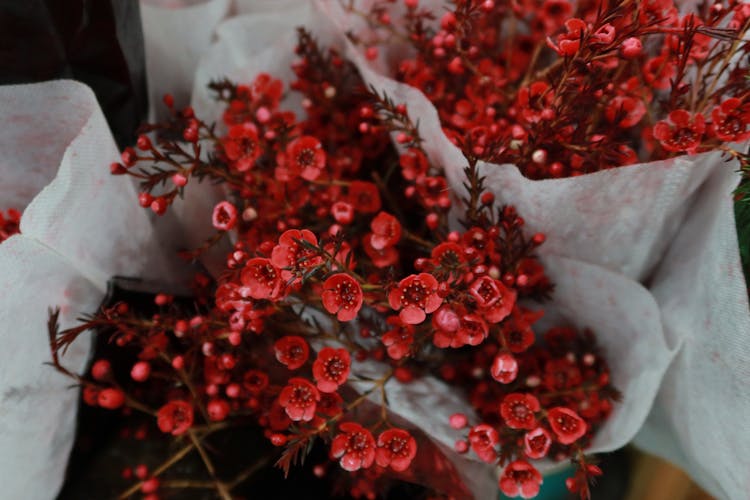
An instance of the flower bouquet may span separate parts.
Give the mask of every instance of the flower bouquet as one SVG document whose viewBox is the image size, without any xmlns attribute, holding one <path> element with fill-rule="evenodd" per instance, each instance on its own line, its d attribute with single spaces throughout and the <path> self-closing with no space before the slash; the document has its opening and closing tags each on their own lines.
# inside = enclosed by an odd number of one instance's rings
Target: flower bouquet
<svg viewBox="0 0 750 500">
<path fill-rule="evenodd" d="M 457 1 L 448 5 L 408 0 L 401 2 L 315 1 L 293 20 L 266 13 L 227 20 L 196 72 L 193 106 L 178 106 L 168 93 L 155 121 L 140 128 L 138 141 L 110 163 L 108 179 L 94 176 L 85 189 L 99 197 L 121 185 L 107 230 L 122 246 L 80 253 L 87 239 L 49 240 L 33 204 L 23 213 L 20 236 L 11 237 L 0 250 L 27 257 L 30 251 L 11 247 L 36 238 L 71 258 L 99 265 L 86 279 L 100 288 L 111 274 L 141 278 L 153 293 L 147 301 L 116 297 L 97 308 L 83 301 L 77 311 L 58 299 L 48 324 L 52 366 L 81 387 L 84 404 L 124 415 L 138 435 L 172 443 L 153 467 L 126 467 L 122 497 L 181 498 L 196 489 L 218 498 L 240 498 L 261 467 L 275 463 L 286 475 L 303 466 L 337 491 L 359 498 L 376 498 L 415 483 L 424 497 L 483 498 L 538 495 L 544 473 L 564 461 L 573 466 L 566 488 L 585 499 L 601 470 L 590 453 L 615 449 L 633 440 L 686 466 L 712 491 L 733 499 L 745 486 L 729 456 L 711 464 L 691 447 L 707 438 L 688 434 L 707 425 L 714 408 L 699 408 L 687 385 L 700 376 L 714 401 L 731 402 L 722 384 L 742 366 L 750 320 L 731 213 L 732 190 L 749 159 L 740 144 L 750 137 L 747 33 L 750 15 L 745 5 L 717 3 L 680 15 L 672 2 L 532 2 Z M 222 460 L 221 436 L 262 435 L 240 464 Z M 84 333 L 94 331 L 99 347 L 85 369 Z M 195 456 L 201 477 L 180 475 L 180 460 Z M 732 447 L 729 428 L 712 449 L 720 456 Z M 11 212 L 2 234 L 16 232 L 18 217 Z M 729 424 L 738 418 L 729 411 L 718 417 Z M 682 420 L 679 407 L 691 412 L 696 420 Z M 136 204 L 159 220 L 152 226 Z M 737 410 L 750 406 L 740 395 Z"/>
</svg>

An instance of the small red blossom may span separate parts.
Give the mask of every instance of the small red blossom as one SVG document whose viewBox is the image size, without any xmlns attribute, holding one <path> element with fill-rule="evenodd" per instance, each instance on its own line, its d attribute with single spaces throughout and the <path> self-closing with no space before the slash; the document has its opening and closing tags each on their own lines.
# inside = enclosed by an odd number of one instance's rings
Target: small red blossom
<svg viewBox="0 0 750 500">
<path fill-rule="evenodd" d="M 538 494 L 543 480 L 541 475 L 537 469 L 527 462 L 523 460 L 517 460 L 507 465 L 499 481 L 499 487 L 504 494 L 510 497 L 535 498 Z"/>
<path fill-rule="evenodd" d="M 347 471 L 354 471 L 368 468 L 373 464 L 376 454 L 376 442 L 370 431 L 356 423 L 350 422 L 346 422 L 339 425 L 339 432 L 333 440 L 330 451 L 332 458 L 338 459 L 342 468 Z"/>
<path fill-rule="evenodd" d="M 483 317 L 490 323 L 498 323 L 510 315 L 516 300 L 516 292 L 506 287 L 503 283 L 488 276 L 484 276 L 474 281 L 469 290 L 482 312 Z"/>
<path fill-rule="evenodd" d="M 530 394 L 516 393 L 512 393 L 505 396 L 500 406 L 500 413 L 507 426 L 513 429 L 533 429 L 537 426 L 537 422 L 535 414 L 540 411 L 541 407 L 537 398 Z"/>
<path fill-rule="evenodd" d="M 227 138 L 222 141 L 222 145 L 227 156 L 236 170 L 243 172 L 251 169 L 261 154 L 262 150 L 258 137 L 257 128 L 251 122 L 246 122 L 241 124 L 230 126 Z"/>
<path fill-rule="evenodd" d="M 248 260 L 241 274 L 241 280 L 243 285 L 247 287 L 249 296 L 256 299 L 274 299 L 278 298 L 281 292 L 283 284 L 280 271 L 269 259 L 263 258 L 255 258 Z"/>
<path fill-rule="evenodd" d="M 587 430 L 587 424 L 577 413 L 570 409 L 565 407 L 555 407 L 548 411 L 547 418 L 549 423 L 559 442 L 567 445 L 573 443 L 586 434 Z"/>
<path fill-rule="evenodd" d="M 625 96 L 617 96 L 610 101 L 605 110 L 605 115 L 608 121 L 622 128 L 629 128 L 637 125 L 646 113 L 646 107 L 642 99 Z"/>
<path fill-rule="evenodd" d="M 340 385 L 346 382 L 350 372 L 351 362 L 351 358 L 349 352 L 345 349 L 336 349 L 329 347 L 325 347 L 319 352 L 311 370 L 317 383 L 317 387 L 321 392 L 328 393 L 336 391 Z"/>
<path fill-rule="evenodd" d="M 568 33 L 558 35 L 556 44 L 549 37 L 546 39 L 547 45 L 561 56 L 573 56 L 578 52 L 583 34 L 587 28 L 585 21 L 577 18 L 571 18 L 564 22 Z"/>
<path fill-rule="evenodd" d="M 243 377 L 243 387 L 250 393 L 255 395 L 259 394 L 268 387 L 269 381 L 268 375 L 264 372 L 256 369 L 251 369 L 246 372 Z"/>
<path fill-rule="evenodd" d="M 277 160 L 281 168 L 285 168 L 288 173 L 289 178 L 301 177 L 306 180 L 311 181 L 316 180 L 321 174 L 326 164 L 326 154 L 320 142 L 317 138 L 310 136 L 303 136 L 293 141 L 287 146 L 285 155 L 280 155 Z"/>
<path fill-rule="evenodd" d="M 173 435 L 179 435 L 185 433 L 191 426 L 193 422 L 193 408 L 191 404 L 186 401 L 180 400 L 173 400 L 161 407 L 157 413 L 157 423 L 160 430 L 165 433 L 170 433 Z"/>
<path fill-rule="evenodd" d="M 8 209 L 5 216 L 1 210 L 0 213 L 0 243 L 15 234 L 20 233 L 20 226 L 21 212 L 14 209 Z"/>
<path fill-rule="evenodd" d="M 363 294 L 361 286 L 354 278 L 347 274 L 343 273 L 339 273 L 331 276 L 323 283 L 323 291 L 321 296 L 324 307 L 330 313 L 336 315 L 338 320 L 343 321 L 350 321 L 357 317 L 357 315 L 363 304 Z"/>
<path fill-rule="evenodd" d="M 348 192 L 346 199 L 350 204 L 352 204 L 357 212 L 366 213 L 375 213 L 379 211 L 381 207 L 381 203 L 380 194 L 378 188 L 374 183 L 370 182 L 356 180 L 349 183 Z"/>
<path fill-rule="evenodd" d="M 291 229 L 284 232 L 279 238 L 278 243 L 273 249 L 271 253 L 271 263 L 275 266 L 281 269 L 281 276 L 284 281 L 299 281 L 306 270 L 319 264 L 324 260 L 315 249 L 318 245 L 318 240 L 314 233 L 306 229 L 299 230 L 295 229 Z"/>
<path fill-rule="evenodd" d="M 654 137 L 659 140 L 663 148 L 668 151 L 675 152 L 682 152 L 695 153 L 700 145 L 705 129 L 705 120 L 701 114 L 691 115 L 688 111 L 682 110 L 675 110 L 670 113 L 667 121 L 660 121 L 655 124 L 653 130 Z"/>
<path fill-rule="evenodd" d="M 297 377 L 289 379 L 288 383 L 282 390 L 278 399 L 279 403 L 284 409 L 289 418 L 294 421 L 310 421 L 314 418 L 317 403 L 321 398 L 320 394 L 316 387 L 309 381 L 303 378 Z"/>
<path fill-rule="evenodd" d="M 393 246 L 399 242 L 402 234 L 402 228 L 400 222 L 393 216 L 385 212 L 380 212 L 372 221 L 370 226 L 373 234 L 370 239 L 370 243 L 375 250 L 383 250 L 384 248 Z"/>
<path fill-rule="evenodd" d="M 499 434 L 495 428 L 486 424 L 480 424 L 471 428 L 468 437 L 472 449 L 480 459 L 488 463 L 493 463 L 497 456 L 495 447 L 499 441 Z"/>
<path fill-rule="evenodd" d="M 513 355 L 507 352 L 500 352 L 494 359 L 490 369 L 492 377 L 499 382 L 504 384 L 508 384 L 512 382 L 516 379 L 518 372 L 518 361 Z"/>
<path fill-rule="evenodd" d="M 222 231 L 229 231 L 235 227 L 237 220 L 237 210 L 234 205 L 227 201 L 221 201 L 214 208 L 212 216 L 212 222 L 215 229 Z"/>
<path fill-rule="evenodd" d="M 712 126 L 712 130 L 719 139 L 729 142 L 738 142 L 750 139 L 750 103 L 743 103 L 740 99 L 733 97 L 722 102 L 721 105 L 714 108 L 711 115 L 713 121 Z"/>
<path fill-rule="evenodd" d="M 362 241 L 364 250 L 375 266 L 379 268 L 384 268 L 396 264 L 399 259 L 399 253 L 395 247 L 386 247 L 382 249 L 375 249 L 372 244 L 373 233 L 369 233 L 363 237 Z"/>
<path fill-rule="evenodd" d="M 412 148 L 400 156 L 399 161 L 401 168 L 402 176 L 408 180 L 414 180 L 421 179 L 426 175 L 428 168 L 428 161 L 424 153 L 420 149 Z"/>
<path fill-rule="evenodd" d="M 299 336 L 284 336 L 275 342 L 274 349 L 277 360 L 291 370 L 295 370 L 301 367 L 307 360 L 309 356 L 309 346 L 305 339 Z"/>
<path fill-rule="evenodd" d="M 544 458 L 547 454 L 552 442 L 552 439 L 548 431 L 542 427 L 538 427 L 527 432 L 524 437 L 524 452 L 526 456 L 532 459 L 539 459 Z"/>
<path fill-rule="evenodd" d="M 381 337 L 381 342 L 386 346 L 388 355 L 395 360 L 399 360 L 408 355 L 409 355 L 414 339 L 414 329 L 413 325 L 406 324 L 402 322 L 399 316 L 392 316 L 388 318 L 387 323 L 392 327 Z"/>
<path fill-rule="evenodd" d="M 390 306 L 396 311 L 400 310 L 399 316 L 404 323 L 411 324 L 418 324 L 423 322 L 428 314 L 438 309 L 444 299 L 437 294 L 438 284 L 436 278 L 426 272 L 418 275 L 410 275 L 399 282 L 398 286 L 393 288 L 390 292 L 388 298 Z"/>
<path fill-rule="evenodd" d="M 390 466 L 395 471 L 404 471 L 409 467 L 417 452 L 417 444 L 415 439 L 405 430 L 393 428 L 385 431 L 380 434 L 377 440 L 376 461 L 379 466 L 386 467 Z"/>
</svg>

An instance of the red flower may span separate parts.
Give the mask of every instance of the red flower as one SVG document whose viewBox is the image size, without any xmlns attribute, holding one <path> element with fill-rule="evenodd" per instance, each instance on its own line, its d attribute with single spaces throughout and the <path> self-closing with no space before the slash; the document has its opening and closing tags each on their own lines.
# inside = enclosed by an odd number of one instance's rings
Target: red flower
<svg viewBox="0 0 750 500">
<path fill-rule="evenodd" d="M 518 353 L 526 351 L 535 341 L 535 336 L 531 326 L 535 322 L 543 315 L 543 311 L 529 311 L 522 308 L 515 308 L 510 316 L 501 326 L 502 333 L 505 338 L 506 343 L 511 352 Z"/>
<path fill-rule="evenodd" d="M 317 403 L 320 399 L 320 394 L 314 385 L 309 381 L 303 378 L 296 377 L 290 379 L 287 386 L 282 389 L 278 399 L 279 403 L 284 409 L 289 418 L 294 421 L 310 421 L 314 417 Z"/>
<path fill-rule="evenodd" d="M 403 323 L 398 316 L 392 316 L 388 318 L 387 323 L 393 327 L 382 336 L 381 341 L 387 348 L 388 355 L 395 360 L 401 359 L 409 354 L 412 345 L 414 341 L 414 326 Z"/>
<path fill-rule="evenodd" d="M 461 317 L 460 326 L 455 335 L 455 342 L 462 346 L 467 345 L 476 346 L 482 343 L 487 338 L 489 331 L 489 327 L 479 314 L 466 314 Z"/>
<path fill-rule="evenodd" d="M 491 374 L 494 379 L 503 384 L 508 384 L 512 382 L 516 379 L 518 372 L 518 362 L 514 356 L 507 352 L 501 352 L 495 357 L 491 366 Z"/>
<path fill-rule="evenodd" d="M 370 258 L 375 266 L 379 268 L 382 268 L 390 266 L 398 262 L 399 254 L 397 250 L 393 247 L 388 247 L 381 249 L 375 249 L 372 245 L 371 241 L 374 235 L 369 233 L 363 237 L 362 242 L 364 251 Z"/>
<path fill-rule="evenodd" d="M 376 445 L 375 440 L 370 431 L 364 428 L 359 424 L 351 422 L 346 422 L 339 425 L 339 433 L 333 440 L 331 447 L 331 456 L 336 459 L 340 459 L 339 463 L 343 469 L 351 472 L 364 468 L 369 468 L 374 462 L 376 453 L 375 449 Z"/>
<path fill-rule="evenodd" d="M 343 400 L 339 394 L 335 392 L 325 393 L 321 394 L 321 398 L 317 405 L 316 411 L 321 414 L 327 417 L 334 417 L 342 413 L 343 405 Z"/>
<path fill-rule="evenodd" d="M 180 435 L 187 431 L 191 426 L 193 422 L 193 408 L 191 404 L 185 401 L 179 400 L 173 400 L 161 407 L 157 413 L 157 423 L 160 430 L 165 433 L 170 433 L 173 435 Z"/>
<path fill-rule="evenodd" d="M 370 225 L 373 235 L 370 239 L 370 243 L 374 249 L 379 250 L 393 246 L 400 240 L 402 232 L 402 227 L 398 220 L 393 216 L 385 212 L 380 212 L 372 221 Z"/>
<path fill-rule="evenodd" d="M 683 110 L 675 110 L 670 113 L 668 117 L 668 121 L 660 121 L 655 124 L 653 130 L 654 137 L 659 140 L 662 146 L 666 151 L 695 153 L 701 141 L 705 128 L 705 122 L 703 117 L 700 113 L 693 116 L 687 111 Z"/>
<path fill-rule="evenodd" d="M 559 442 L 567 445 L 573 443 L 586 434 L 587 430 L 587 424 L 577 413 L 570 409 L 565 407 L 556 407 L 548 411 L 547 418 L 549 423 Z"/>
<path fill-rule="evenodd" d="M 330 314 L 336 314 L 339 321 L 349 321 L 357 317 L 357 315 L 363 304 L 363 294 L 361 286 L 354 278 L 347 274 L 343 273 L 331 275 L 324 283 L 323 286 L 323 292 L 321 296 L 324 307 Z"/>
<path fill-rule="evenodd" d="M 642 99 L 635 98 L 627 96 L 617 96 L 612 99 L 605 110 L 605 115 L 608 121 L 622 128 L 627 128 L 632 127 L 638 124 L 646 112 L 646 107 Z"/>
<path fill-rule="evenodd" d="M 237 221 L 237 210 L 234 205 L 226 201 L 222 201 L 215 206 L 212 215 L 212 223 L 215 228 L 222 231 L 227 231 L 232 229 L 235 225 Z"/>
<path fill-rule="evenodd" d="M 381 201 L 379 191 L 376 185 L 372 182 L 360 181 L 353 181 L 349 184 L 348 191 L 347 201 L 352 204 L 357 212 L 366 213 L 374 213 L 381 209 Z"/>
<path fill-rule="evenodd" d="M 255 258 L 248 260 L 241 274 L 241 281 L 244 286 L 248 288 L 248 293 L 250 297 L 257 299 L 276 299 L 280 294 L 283 284 L 280 271 L 269 259 L 263 258 Z"/>
<path fill-rule="evenodd" d="M 434 247 L 431 253 L 431 258 L 435 266 L 441 269 L 450 271 L 457 270 L 464 264 L 465 258 L 461 246 L 456 243 L 450 242 L 444 242 Z"/>
<path fill-rule="evenodd" d="M 290 179 L 299 176 L 309 181 L 313 181 L 319 177 L 326 164 L 326 154 L 320 142 L 317 138 L 310 136 L 303 136 L 293 141 L 287 146 L 285 155 L 281 155 L 277 160 L 280 167 L 285 168 Z"/>
<path fill-rule="evenodd" d="M 539 412 L 541 408 L 538 399 L 530 394 L 516 393 L 512 393 L 505 396 L 500 406 L 500 413 L 507 426 L 513 429 L 534 429 L 537 425 L 535 413 Z"/>
<path fill-rule="evenodd" d="M 428 161 L 424 153 L 420 149 L 412 148 L 400 156 L 399 161 L 401 167 L 402 176 L 408 180 L 417 180 L 421 179 L 426 175 L 429 165 Z"/>
<path fill-rule="evenodd" d="M 275 342 L 274 349 L 277 360 L 291 370 L 295 370 L 301 367 L 307 361 L 309 354 L 309 347 L 305 339 L 299 336 L 284 336 Z"/>
<path fill-rule="evenodd" d="M 571 18 L 564 22 L 568 33 L 557 35 L 557 45 L 548 36 L 546 40 L 547 45 L 561 56 L 573 56 L 578 52 L 583 35 L 587 28 L 585 21 L 577 18 Z"/>
<path fill-rule="evenodd" d="M 284 232 L 279 238 L 278 243 L 273 249 L 271 253 L 271 261 L 273 265 L 281 269 L 281 275 L 283 280 L 287 282 L 295 278 L 295 281 L 299 281 L 306 270 L 321 263 L 323 259 L 314 248 L 311 248 L 299 242 L 307 242 L 313 247 L 318 247 L 318 241 L 314 233 L 306 229 L 299 230 L 293 229 Z"/>
<path fill-rule="evenodd" d="M 403 322 L 409 324 L 418 324 L 423 322 L 428 314 L 437 310 L 443 300 L 437 293 L 438 287 L 438 281 L 431 275 L 424 272 L 417 275 L 411 275 L 400 281 L 399 285 L 391 290 L 388 297 L 389 303 L 394 310 L 401 311 L 399 315 Z"/>
<path fill-rule="evenodd" d="M 377 441 L 376 460 L 377 464 L 382 467 L 386 467 L 390 466 L 395 471 L 403 471 L 407 469 L 416 455 L 417 451 L 417 445 L 416 441 L 407 431 L 393 428 L 385 431 L 380 434 Z"/>
<path fill-rule="evenodd" d="M 321 392 L 328 393 L 336 391 L 340 385 L 346 381 L 350 372 L 351 360 L 349 352 L 345 349 L 336 349 L 329 347 L 325 347 L 319 352 L 311 370 L 317 383 L 317 387 Z"/>
<path fill-rule="evenodd" d="M 243 375 L 243 387 L 249 392 L 256 395 L 261 393 L 267 386 L 268 388 L 269 379 L 267 374 L 259 370 L 250 369 Z"/>
<path fill-rule="evenodd" d="M 547 454 L 552 442 L 551 436 L 547 430 L 541 427 L 538 427 L 526 433 L 524 439 L 524 452 L 528 458 L 539 459 L 544 458 Z"/>
<path fill-rule="evenodd" d="M 251 123 L 247 122 L 241 124 L 230 126 L 227 138 L 222 140 L 222 144 L 225 152 L 232 164 L 238 171 L 243 172 L 251 169 L 262 152 L 258 137 L 257 128 Z"/>
<path fill-rule="evenodd" d="M 511 313 L 516 300 L 516 292 L 508 288 L 499 281 L 488 276 L 484 276 L 474 281 L 469 290 L 478 305 L 482 310 L 482 316 L 491 323 L 498 323 L 507 317 Z"/>
<path fill-rule="evenodd" d="M 668 60 L 667 56 L 662 55 L 650 59 L 643 65 L 643 73 L 646 80 L 655 90 L 665 90 L 669 89 L 671 85 L 671 80 L 676 76 L 676 68 L 674 62 Z"/>
<path fill-rule="evenodd" d="M 712 129 L 716 136 L 723 141 L 734 142 L 744 141 L 750 138 L 750 104 L 744 104 L 737 98 L 733 97 L 726 100 L 719 106 L 715 107 L 712 112 Z"/>
<path fill-rule="evenodd" d="M 480 459 L 488 463 L 494 462 L 497 457 L 495 447 L 499 440 L 498 432 L 492 426 L 485 424 L 480 424 L 471 428 L 468 437 L 472 449 Z"/>
<path fill-rule="evenodd" d="M 509 464 L 504 470 L 499 482 L 499 487 L 504 494 L 510 497 L 535 498 L 538 494 L 543 481 L 541 475 L 537 469 L 527 462 L 523 460 L 517 460 Z"/>
</svg>

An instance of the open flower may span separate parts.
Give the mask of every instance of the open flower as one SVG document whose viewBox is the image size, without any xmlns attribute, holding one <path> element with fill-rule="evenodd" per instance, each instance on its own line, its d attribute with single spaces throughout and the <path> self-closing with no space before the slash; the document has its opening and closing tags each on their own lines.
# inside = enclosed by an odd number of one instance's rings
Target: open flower
<svg viewBox="0 0 750 500">
<path fill-rule="evenodd" d="M 407 431 L 395 428 L 386 430 L 379 435 L 377 440 L 376 461 L 379 466 L 384 467 L 390 466 L 394 471 L 403 471 L 407 469 L 416 455 L 417 451 L 417 445 L 416 441 Z"/>
<path fill-rule="evenodd" d="M 539 412 L 541 408 L 538 399 L 530 394 L 516 393 L 512 393 L 505 396 L 500 406 L 500 413 L 507 426 L 513 429 L 534 429 L 537 425 L 535 413 Z"/>
<path fill-rule="evenodd" d="M 170 433 L 173 435 L 180 435 L 187 431 L 191 426 L 193 422 L 193 408 L 191 404 L 182 400 L 173 400 L 161 407 L 157 413 L 157 423 L 160 430 L 165 433 Z"/>
<path fill-rule="evenodd" d="M 716 136 L 723 141 L 734 142 L 744 141 L 750 138 L 750 104 L 744 103 L 734 96 L 722 102 L 720 106 L 715 107 L 711 114 L 712 122 L 712 129 Z"/>
<path fill-rule="evenodd" d="M 654 137 L 659 140 L 663 148 L 668 151 L 675 152 L 682 152 L 695 153 L 701 142 L 705 128 L 705 120 L 701 114 L 691 115 L 688 111 L 682 110 L 675 110 L 670 113 L 668 117 L 668 121 L 660 121 L 655 124 L 653 130 Z"/>
<path fill-rule="evenodd" d="M 370 226 L 373 234 L 369 241 L 375 250 L 383 250 L 384 248 L 393 246 L 401 239 L 402 229 L 400 222 L 393 216 L 385 212 L 380 212 L 372 221 Z"/>
<path fill-rule="evenodd" d="M 319 177 L 326 164 L 326 154 L 320 142 L 317 138 L 310 136 L 303 136 L 291 142 L 287 147 L 284 155 L 280 155 L 277 159 L 280 167 L 286 168 L 290 179 L 298 176 L 309 181 L 313 181 Z"/>
<path fill-rule="evenodd" d="M 427 273 L 421 273 L 417 275 L 411 275 L 401 280 L 399 284 L 391 290 L 388 297 L 390 306 L 395 310 L 400 310 L 399 316 L 404 323 L 411 324 L 418 324 L 423 322 L 428 314 L 438 309 L 443 300 L 437 293 L 438 287 L 438 282 L 433 276 Z"/>
<path fill-rule="evenodd" d="M 355 471 L 364 468 L 368 468 L 374 463 L 376 452 L 376 445 L 375 440 L 370 431 L 356 423 L 350 422 L 346 422 L 339 425 L 339 432 L 333 440 L 330 451 L 332 458 L 338 459 L 342 468 L 347 471 Z"/>
<path fill-rule="evenodd" d="M 281 269 L 281 275 L 283 280 L 288 282 L 294 278 L 294 281 L 299 281 L 306 270 L 321 263 L 323 259 L 313 247 L 317 247 L 318 240 L 314 233 L 306 229 L 299 230 L 295 229 L 291 229 L 284 232 L 279 238 L 278 243 L 273 249 L 271 255 L 271 261 L 273 265 Z M 307 242 L 310 246 L 305 245 L 303 242 Z"/>
<path fill-rule="evenodd" d="M 329 347 L 325 347 L 319 352 L 316 360 L 313 364 L 312 372 L 317 383 L 317 387 L 321 392 L 328 393 L 336 391 L 340 385 L 346 382 L 350 372 L 351 362 L 351 358 L 349 352 L 345 349 L 336 349 Z"/>
<path fill-rule="evenodd" d="M 331 276 L 323 283 L 323 292 L 321 296 L 325 308 L 330 314 L 335 314 L 340 321 L 350 321 L 356 317 L 363 304 L 363 294 L 361 286 L 354 278 L 347 274 L 343 273 L 339 273 Z"/>
<path fill-rule="evenodd" d="M 277 360 L 291 370 L 295 370 L 301 367 L 307 360 L 309 356 L 309 346 L 305 339 L 299 336 L 284 336 L 275 342 L 274 349 Z"/>
<path fill-rule="evenodd" d="M 290 379 L 287 385 L 282 390 L 278 399 L 279 403 L 284 409 L 289 418 L 294 421 L 309 421 L 313 419 L 317 403 L 320 399 L 320 394 L 314 385 L 309 381 L 303 378 L 295 377 Z"/>
<path fill-rule="evenodd" d="M 517 460 L 509 464 L 504 470 L 499 482 L 499 487 L 504 494 L 510 497 L 535 498 L 538 494 L 543 480 L 541 475 L 537 469 L 527 462 L 523 460 Z"/>
<path fill-rule="evenodd" d="M 243 172 L 251 169 L 254 165 L 256 161 L 262 153 L 256 126 L 248 121 L 247 122 L 229 127 L 228 137 L 222 141 L 222 145 L 227 156 L 236 170 Z"/>
<path fill-rule="evenodd" d="M 547 454 L 552 442 L 550 434 L 547 430 L 542 427 L 538 427 L 526 433 L 524 437 L 524 452 L 528 458 L 539 459 L 544 458 Z"/>
<path fill-rule="evenodd" d="M 248 293 L 250 297 L 257 299 L 275 299 L 279 297 L 283 284 L 280 271 L 269 259 L 263 258 L 253 258 L 248 261 L 241 274 L 241 280 L 243 285 L 248 288 Z"/>
<path fill-rule="evenodd" d="M 495 447 L 499 441 L 499 436 L 497 430 L 492 426 L 485 424 L 480 424 L 471 428 L 468 437 L 472 449 L 480 459 L 488 463 L 494 462 L 497 456 Z"/>
<path fill-rule="evenodd" d="M 586 434 L 587 428 L 587 424 L 577 413 L 570 409 L 565 407 L 555 407 L 548 411 L 547 418 L 552 429 L 560 443 L 568 445 L 573 443 Z"/>
</svg>

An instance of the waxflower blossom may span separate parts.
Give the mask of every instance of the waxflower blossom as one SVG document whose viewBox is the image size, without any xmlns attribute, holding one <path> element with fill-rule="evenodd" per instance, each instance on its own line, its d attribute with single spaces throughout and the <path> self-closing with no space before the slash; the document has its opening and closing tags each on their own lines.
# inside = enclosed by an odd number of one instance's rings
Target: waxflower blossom
<svg viewBox="0 0 750 500">
<path fill-rule="evenodd" d="M 161 407 L 157 413 L 157 423 L 160 430 L 165 433 L 170 433 L 173 435 L 180 435 L 186 432 L 193 424 L 193 408 L 191 404 L 182 400 L 173 400 Z"/>
<path fill-rule="evenodd" d="M 486 424 L 480 424 L 471 428 L 468 439 L 472 449 L 480 459 L 488 463 L 494 462 L 497 456 L 495 447 L 499 441 L 499 436 L 497 431 L 492 427 Z"/>
<path fill-rule="evenodd" d="M 278 161 L 280 165 L 286 168 L 291 178 L 299 176 L 308 181 L 313 181 L 319 177 L 326 164 L 326 154 L 320 142 L 317 138 L 310 136 L 304 136 L 295 140 L 288 145 L 284 155 L 279 155 Z"/>
<path fill-rule="evenodd" d="M 339 425 L 339 433 L 334 438 L 331 445 L 330 453 L 332 458 L 338 459 L 342 468 L 347 471 L 354 471 L 369 468 L 375 460 L 376 452 L 376 442 L 370 431 L 358 424 L 353 422 L 346 422 Z"/>
<path fill-rule="evenodd" d="M 329 347 L 324 347 L 318 354 L 312 368 L 313 375 L 317 383 L 317 387 L 321 392 L 330 393 L 336 391 L 340 385 L 346 382 L 349 375 L 351 363 L 351 358 L 349 352 L 345 349 L 336 349 Z"/>
<path fill-rule="evenodd" d="M 540 459 L 546 456 L 552 443 L 552 439 L 548 431 L 542 427 L 538 427 L 527 432 L 524 437 L 524 452 L 526 456 L 532 459 Z"/>
<path fill-rule="evenodd" d="M 371 221 L 371 229 L 373 234 L 370 239 L 370 243 L 374 249 L 379 250 L 393 246 L 400 241 L 402 230 L 401 225 L 395 217 L 385 212 L 381 212 Z"/>
<path fill-rule="evenodd" d="M 572 444 L 586 434 L 587 430 L 587 424 L 577 413 L 570 409 L 565 407 L 556 407 L 549 410 L 547 416 L 550 426 L 555 434 L 558 441 L 563 444 Z"/>
<path fill-rule="evenodd" d="M 437 310 L 443 300 L 437 293 L 438 285 L 437 280 L 431 275 L 427 273 L 421 273 L 417 275 L 411 275 L 400 281 L 398 285 L 391 290 L 388 296 L 389 303 L 392 309 L 400 311 L 399 316 L 404 323 L 411 324 L 418 324 L 423 322 L 428 314 Z"/>
<path fill-rule="evenodd" d="M 309 356 L 309 347 L 307 341 L 303 338 L 299 336 L 285 336 L 276 341 L 274 345 L 274 349 L 277 360 L 291 370 L 295 370 L 303 366 Z"/>
<path fill-rule="evenodd" d="M 390 467 L 396 471 L 404 471 L 409 467 L 417 452 L 417 444 L 415 439 L 405 430 L 393 428 L 385 431 L 379 435 L 377 440 L 376 461 L 379 466 L 384 467 Z"/>
<path fill-rule="evenodd" d="M 702 115 L 698 114 L 692 116 L 688 111 L 682 110 L 675 110 L 670 113 L 668 120 L 659 121 L 655 125 L 653 131 L 654 137 L 659 140 L 663 148 L 668 151 L 695 153 L 701 142 L 702 137 L 705 130 L 705 121 Z"/>
<path fill-rule="evenodd" d="M 318 244 L 318 240 L 314 233 L 306 229 L 298 230 L 292 229 L 284 232 L 279 238 L 278 243 L 272 250 L 271 259 L 272 264 L 281 270 L 281 277 L 286 282 L 290 281 L 298 282 L 306 270 L 321 263 L 323 259 L 315 249 Z"/>
<path fill-rule="evenodd" d="M 739 99 L 735 97 L 726 100 L 712 110 L 711 117 L 713 121 L 711 125 L 711 129 L 719 139 L 729 142 L 737 142 L 744 141 L 750 138 L 750 103 L 744 103 Z"/>
<path fill-rule="evenodd" d="M 321 397 L 316 387 L 309 381 L 303 378 L 298 377 L 290 378 L 288 383 L 282 390 L 278 399 L 280 404 L 284 409 L 289 418 L 294 421 L 308 421 L 312 420 L 315 414 L 316 406 Z"/>
<path fill-rule="evenodd" d="M 534 429 L 537 425 L 535 414 L 540 411 L 541 407 L 537 398 L 530 394 L 516 393 L 512 393 L 505 396 L 500 406 L 500 413 L 506 425 L 513 429 Z"/>
<path fill-rule="evenodd" d="M 527 462 L 523 460 L 516 460 L 506 466 L 499 481 L 499 487 L 504 494 L 510 497 L 533 498 L 538 495 L 543 480 L 541 475 L 537 469 Z"/>
<path fill-rule="evenodd" d="M 261 151 L 257 129 L 254 124 L 248 122 L 229 127 L 228 137 L 222 143 L 225 153 L 234 166 L 238 171 L 243 172 L 251 169 L 261 154 Z"/>
<path fill-rule="evenodd" d="M 395 360 L 399 360 L 409 355 L 414 339 L 414 326 L 402 322 L 399 316 L 390 316 L 387 320 L 388 325 L 392 328 L 381 336 L 382 343 L 386 346 L 388 355 Z"/>
<path fill-rule="evenodd" d="M 493 378 L 499 382 L 504 384 L 508 384 L 512 382 L 516 379 L 518 372 L 518 361 L 513 355 L 507 352 L 500 352 L 493 360 L 491 367 L 491 373 Z"/>
<path fill-rule="evenodd" d="M 247 287 L 250 297 L 257 299 L 276 299 L 280 295 L 283 283 L 280 270 L 268 259 L 261 257 L 248 260 L 241 274 L 242 284 Z"/>
<path fill-rule="evenodd" d="M 338 320 L 343 321 L 349 321 L 357 317 L 357 315 L 363 304 L 363 294 L 361 286 L 354 278 L 347 274 L 343 273 L 331 275 L 323 285 L 323 292 L 321 296 L 325 309 L 330 313 L 336 315 Z"/>
<path fill-rule="evenodd" d="M 212 216 L 212 223 L 215 228 L 222 231 L 229 231 L 235 227 L 237 220 L 237 210 L 234 205 L 226 201 L 221 201 L 214 208 Z"/>
</svg>

